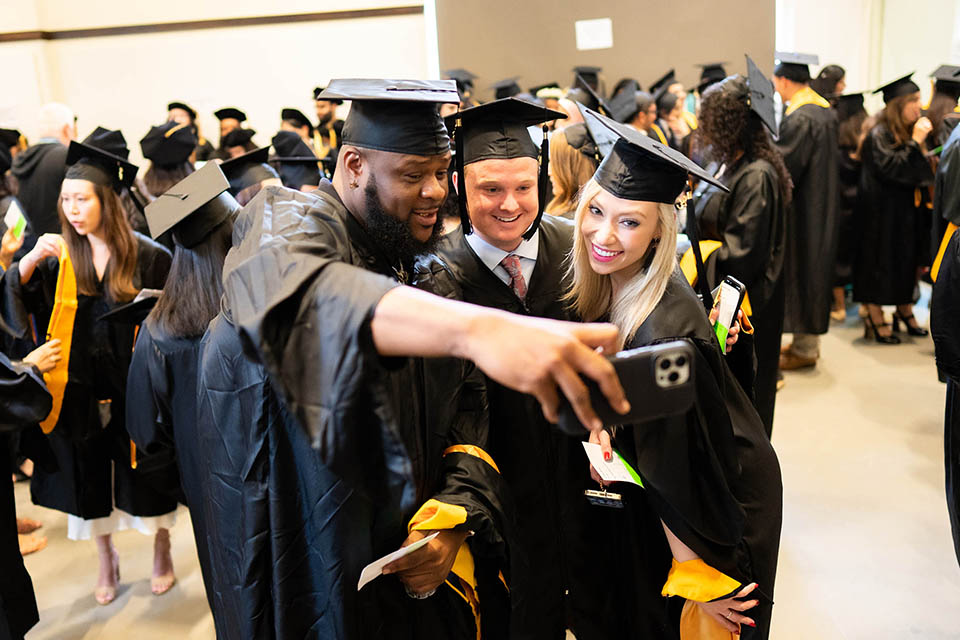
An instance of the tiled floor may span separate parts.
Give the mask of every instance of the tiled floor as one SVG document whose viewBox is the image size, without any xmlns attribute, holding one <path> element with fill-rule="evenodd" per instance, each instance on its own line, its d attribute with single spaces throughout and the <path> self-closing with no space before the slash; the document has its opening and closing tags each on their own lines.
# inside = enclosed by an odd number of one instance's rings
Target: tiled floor
<svg viewBox="0 0 960 640">
<path fill-rule="evenodd" d="M 777 640 L 884 640 L 960 638 L 960 571 L 950 541 L 943 487 L 942 419 L 944 387 L 937 381 L 929 338 L 898 346 L 886 346 L 863 342 L 851 316 L 846 327 L 834 327 L 823 342 L 821 363 L 814 371 L 787 374 L 787 387 L 779 394 L 774 438 L 784 474 L 785 510 L 773 636 Z M 92 595 L 97 559 L 93 544 L 65 540 L 66 517 L 30 505 L 26 485 L 17 485 L 17 500 L 25 515 L 43 519 L 50 546 L 27 559 L 41 607 L 41 622 L 28 636 L 29 640 L 213 638 L 212 623 L 206 606 L 186 511 L 173 531 L 174 556 L 179 582 L 169 594 L 157 598 L 148 590 L 153 541 L 133 531 L 117 535 L 123 585 L 118 599 L 108 607 L 97 607 Z"/>
</svg>

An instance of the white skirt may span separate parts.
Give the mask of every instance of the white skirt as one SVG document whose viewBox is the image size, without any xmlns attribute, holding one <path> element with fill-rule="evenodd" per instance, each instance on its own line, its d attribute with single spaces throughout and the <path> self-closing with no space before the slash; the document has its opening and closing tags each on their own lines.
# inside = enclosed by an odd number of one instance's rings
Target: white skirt
<svg viewBox="0 0 960 640">
<path fill-rule="evenodd" d="M 85 540 L 130 529 L 135 529 L 145 535 L 155 535 L 160 528 L 171 529 L 176 523 L 176 511 L 153 517 L 141 517 L 131 515 L 119 509 L 114 508 L 109 516 L 87 520 L 68 513 L 68 538 L 72 540 Z"/>
</svg>

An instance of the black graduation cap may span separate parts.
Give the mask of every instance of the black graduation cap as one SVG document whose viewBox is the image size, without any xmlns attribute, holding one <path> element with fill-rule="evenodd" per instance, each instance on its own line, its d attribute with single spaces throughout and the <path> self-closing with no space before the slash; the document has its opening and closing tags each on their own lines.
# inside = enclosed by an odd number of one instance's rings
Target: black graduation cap
<svg viewBox="0 0 960 640">
<path fill-rule="evenodd" d="M 864 109 L 864 92 L 859 92 L 840 95 L 834 95 L 830 97 L 834 104 L 837 114 L 838 119 L 841 123 Z"/>
<path fill-rule="evenodd" d="M 467 95 L 473 92 L 474 86 L 474 81 L 478 76 L 468 70 L 461 68 L 457 68 L 444 71 L 443 74 L 447 79 L 452 79 L 456 82 L 458 90 L 462 95 Z"/>
<path fill-rule="evenodd" d="M 598 148 L 585 123 L 578 123 L 564 127 L 559 133 L 564 136 L 567 142 L 570 146 L 584 155 L 599 162 L 601 158 Z"/>
<path fill-rule="evenodd" d="M 540 207 L 538 217 L 523 236 L 529 239 L 537 229 L 546 199 L 546 188 L 549 184 L 547 170 L 549 154 L 546 131 L 541 151 L 534 143 L 527 128 L 567 117 L 564 113 L 548 109 L 541 105 L 511 97 L 498 100 L 467 109 L 451 115 L 446 120 L 448 129 L 454 131 L 457 140 L 456 167 L 458 175 L 463 176 L 463 166 L 476 162 L 491 159 L 509 159 L 527 157 L 540 160 Z M 472 227 L 467 213 L 465 189 L 461 189 L 459 197 L 461 220 L 465 233 L 472 233 Z"/>
<path fill-rule="evenodd" d="M 305 185 L 319 186 L 320 178 L 319 160 L 312 151 L 294 131 L 279 131 L 271 141 L 276 154 L 270 161 L 277 169 L 284 186 L 298 190 Z"/>
<path fill-rule="evenodd" d="M 698 93 L 702 94 L 709 86 L 727 77 L 727 74 L 723 66 L 724 62 L 699 63 L 697 66 L 701 67 L 701 73 L 699 83 L 697 89 Z"/>
<path fill-rule="evenodd" d="M 140 140 L 141 149 L 144 157 L 152 161 L 155 165 L 164 166 L 180 165 L 187 160 L 196 147 L 198 140 L 193 128 L 187 124 L 179 124 L 173 120 L 162 125 L 151 127 L 150 131 Z"/>
<path fill-rule="evenodd" d="M 145 214 L 151 236 L 155 239 L 172 228 L 174 241 L 187 248 L 197 245 L 223 222 L 236 213 L 241 207 L 228 191 L 230 184 L 222 169 L 227 163 L 220 165 L 214 162 L 208 162 L 200 169 L 180 181 L 146 207 Z"/>
<path fill-rule="evenodd" d="M 120 130 L 110 130 L 98 125 L 81 143 L 92 146 L 127 160 L 129 156 L 129 149 L 124 136 Z"/>
<path fill-rule="evenodd" d="M 518 94 L 522 93 L 522 89 L 517 82 L 520 76 L 515 76 L 501 80 L 491 85 L 490 88 L 494 90 L 495 101 L 515 96 Z"/>
<path fill-rule="evenodd" d="M 180 109 L 186 111 L 189 115 L 192 120 L 196 120 L 197 116 L 197 112 L 193 108 L 186 104 L 182 102 L 175 102 L 168 103 L 167 108 L 168 112 L 173 109 Z"/>
<path fill-rule="evenodd" d="M 622 88 L 609 102 L 609 106 L 611 113 L 611 117 L 619 122 L 624 123 L 628 122 L 633 119 L 639 109 L 636 98 L 639 90 L 639 86 L 637 82 L 633 80 L 629 80 L 624 84 Z"/>
<path fill-rule="evenodd" d="M 668 87 L 676 81 L 675 69 L 671 69 L 649 87 L 650 93 L 655 93 L 662 87 Z"/>
<path fill-rule="evenodd" d="M 222 120 L 230 118 L 238 120 L 240 122 L 244 122 L 247 118 L 246 114 L 242 111 L 234 107 L 227 107 L 214 112 L 215 117 L 219 120 Z"/>
<path fill-rule="evenodd" d="M 954 92 L 960 91 L 960 67 L 951 65 L 940 65 L 931 75 L 936 81 L 936 89 Z"/>
<path fill-rule="evenodd" d="M 747 95 L 748 105 L 752 111 L 758 115 L 775 139 L 779 139 L 779 133 L 775 115 L 774 88 L 772 81 L 763 73 L 750 57 L 746 54 L 748 97 Z"/>
<path fill-rule="evenodd" d="M 588 87 L 596 91 L 599 89 L 599 74 L 603 67 L 587 65 L 576 66 L 572 70 L 575 75 L 575 86 L 581 86 L 576 83 L 582 83 L 583 86 Z"/>
<path fill-rule="evenodd" d="M 256 133 L 256 131 L 252 129 L 237 128 L 232 130 L 225 135 L 221 141 L 221 146 L 225 148 L 246 145 L 253 137 Z"/>
<path fill-rule="evenodd" d="M 281 112 L 281 119 L 287 121 L 294 123 L 298 127 L 308 127 L 312 130 L 312 123 L 302 112 L 294 108 L 283 108 Z"/>
<path fill-rule="evenodd" d="M 882 93 L 884 102 L 886 103 L 898 97 L 911 94 L 920 91 L 919 86 L 911 80 L 914 72 L 908 74 L 875 90 L 873 94 Z"/>
<path fill-rule="evenodd" d="M 577 105 L 592 140 L 596 146 L 598 154 L 598 160 L 601 160 L 612 152 L 613 147 L 620 137 L 618 133 L 601 123 L 599 119 L 587 117 L 589 109 L 582 105 Z"/>
<path fill-rule="evenodd" d="M 150 289 L 142 289 L 132 301 L 117 307 L 99 317 L 97 321 L 106 321 L 124 325 L 141 325 L 146 319 L 159 300 L 162 290 Z"/>
<path fill-rule="evenodd" d="M 582 76 L 577 75 L 580 88 L 581 88 L 589 99 L 586 101 L 576 101 L 592 109 L 597 110 L 604 114 L 612 117 L 612 111 L 610 107 L 599 93 L 593 89 L 590 85 L 586 83 Z"/>
<path fill-rule="evenodd" d="M 22 135 L 20 131 L 15 129 L 0 128 L 0 145 L 1 145 L 7 148 L 17 146 L 20 142 Z"/>
<path fill-rule="evenodd" d="M 341 133 L 342 144 L 391 152 L 424 156 L 440 155 L 450 150 L 449 136 L 439 113 L 438 104 L 459 104 L 460 97 L 454 80 L 334 79 L 319 99 L 334 98 L 352 100 L 352 105 Z"/>
<path fill-rule="evenodd" d="M 234 196 L 247 187 L 267 179 L 274 178 L 280 179 L 277 173 L 268 163 L 270 146 L 266 146 L 253 150 L 242 155 L 225 161 L 219 166 L 229 182 L 229 191 Z"/>
<path fill-rule="evenodd" d="M 322 99 L 319 96 L 324 92 L 326 88 L 318 86 L 314 88 L 313 93 L 314 101 Z M 323 100 L 339 105 L 343 104 L 343 99 L 334 99 L 326 98 Z"/>
<path fill-rule="evenodd" d="M 687 157 L 671 148 L 656 141 L 631 127 L 619 123 L 591 110 L 587 110 L 585 116 L 586 123 L 595 120 L 613 132 L 619 137 L 609 154 L 605 156 L 593 178 L 607 191 L 617 197 L 629 200 L 674 203 L 683 191 L 687 181 L 688 174 L 692 174 L 728 192 L 725 186 Z"/>
<path fill-rule="evenodd" d="M 126 160 L 129 151 L 120 155 L 91 144 L 91 138 L 102 131 L 93 141 L 109 147 L 115 151 L 123 151 L 127 147 L 124 140 L 123 149 L 119 149 L 117 136 L 108 134 L 119 134 L 119 139 L 123 140 L 122 133 L 99 128 L 82 142 L 71 141 L 65 163 L 68 167 L 65 175 L 66 179 L 81 179 L 112 188 L 119 193 L 124 187 L 129 188 L 135 180 L 138 168 Z"/>
<path fill-rule="evenodd" d="M 819 64 L 819 57 L 814 54 L 808 54 L 792 52 L 786 52 L 776 51 L 775 58 L 774 76 L 783 77 L 799 82 L 805 82 L 809 81 L 810 77 L 809 65 L 815 65 Z"/>
</svg>

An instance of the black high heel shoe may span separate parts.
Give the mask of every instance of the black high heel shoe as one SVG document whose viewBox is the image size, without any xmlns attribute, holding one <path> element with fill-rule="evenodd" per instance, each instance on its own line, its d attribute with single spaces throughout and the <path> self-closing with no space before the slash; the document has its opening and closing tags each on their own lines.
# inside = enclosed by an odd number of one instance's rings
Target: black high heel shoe
<svg viewBox="0 0 960 640">
<path fill-rule="evenodd" d="M 895 311 L 893 315 L 893 332 L 900 332 L 900 323 L 902 322 L 906 329 L 908 335 L 916 337 L 925 337 L 929 335 L 929 331 L 918 326 L 916 327 L 910 325 L 910 319 L 915 321 L 915 317 L 912 313 L 910 316 L 904 316 L 899 313 L 899 311 Z"/>
<path fill-rule="evenodd" d="M 868 339 L 872 338 L 877 342 L 881 344 L 900 344 L 901 342 L 900 338 L 894 335 L 886 336 L 881 335 L 877 330 L 877 326 L 869 315 L 863 317 L 865 330 L 864 331 L 864 339 Z M 888 324 L 883 324 L 879 326 L 891 326 Z"/>
</svg>

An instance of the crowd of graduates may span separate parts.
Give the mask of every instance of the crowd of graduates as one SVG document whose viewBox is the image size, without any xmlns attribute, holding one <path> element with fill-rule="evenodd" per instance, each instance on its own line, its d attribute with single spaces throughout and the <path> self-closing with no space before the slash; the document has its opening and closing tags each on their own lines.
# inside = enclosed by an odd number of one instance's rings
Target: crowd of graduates
<svg viewBox="0 0 960 640">
<path fill-rule="evenodd" d="M 671 70 L 649 86 L 625 77 L 607 92 L 601 68 L 576 66 L 570 87 L 548 82 L 524 92 L 515 77 L 493 84 L 494 100 L 481 104 L 471 72 L 454 68 L 441 80 L 336 80 L 314 90 L 317 124 L 297 109 L 283 108 L 270 147 L 257 148 L 241 108 L 220 108 L 218 146 L 201 136 L 193 107 L 177 100 L 139 142 L 147 170 L 133 166 L 124 133 L 100 125 L 79 142 L 74 113 L 62 103 L 43 106 L 32 146 L 16 129 L 0 129 L 0 327 L 2 331 L 0 457 L 29 482 L 32 502 L 68 514 L 68 537 L 94 540 L 100 556 L 94 598 L 105 607 L 117 599 L 120 560 L 111 535 L 130 527 L 155 538 L 151 591 L 161 596 L 176 585 L 169 538 L 179 503 L 189 509 L 208 604 L 219 638 L 565 638 L 768 638 L 783 510 L 780 472 L 771 437 L 781 372 L 817 366 L 820 336 L 846 318 L 848 297 L 859 304 L 866 337 L 888 345 L 928 334 L 912 313 L 921 281 L 936 279 L 932 325 L 941 374 L 947 381 L 947 487 L 955 533 L 958 507 L 960 337 L 956 318 L 958 198 L 955 185 L 960 67 L 935 70 L 934 95 L 926 107 L 910 75 L 880 87 L 886 107 L 870 117 L 861 94 L 845 93 L 844 69 L 830 64 L 812 78 L 816 56 L 778 52 L 771 75 L 747 56 L 744 74 L 728 74 L 721 63 L 702 64 L 700 84 L 688 92 Z M 0 488 L 0 637 L 21 638 L 38 620 L 33 588 L 20 556 L 43 548 L 37 522 L 17 519 L 6 472 Z M 619 379 L 607 354 L 680 343 L 695 392 L 687 406 L 647 416 L 636 396 L 648 381 Z M 745 293 L 729 337 L 717 331 L 716 289 L 731 278 Z M 584 456 L 584 443 L 597 445 L 605 461 L 624 460 L 637 482 L 612 484 Z M 356 589 L 365 565 L 414 542 L 424 546 L 386 566 L 382 577 Z M 619 418 L 599 420 L 597 402 L 607 403 Z"/>
</svg>

